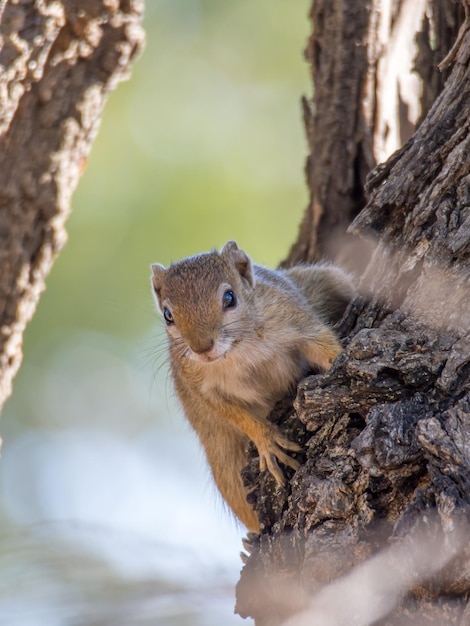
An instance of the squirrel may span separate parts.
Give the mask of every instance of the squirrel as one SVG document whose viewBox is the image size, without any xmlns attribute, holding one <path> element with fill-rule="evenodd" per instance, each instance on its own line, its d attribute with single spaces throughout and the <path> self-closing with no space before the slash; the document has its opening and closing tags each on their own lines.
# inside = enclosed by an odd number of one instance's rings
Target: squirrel
<svg viewBox="0 0 470 626">
<path fill-rule="evenodd" d="M 245 464 L 247 443 L 250 439 L 258 449 L 260 470 L 269 470 L 279 486 L 284 483 L 284 476 L 278 462 L 297 470 L 300 464 L 288 453 L 300 451 L 299 446 L 287 438 L 267 418 L 275 403 L 290 391 L 311 368 L 327 371 L 342 348 L 331 326 L 341 318 L 355 291 L 352 281 L 341 269 L 330 265 L 300 265 L 287 269 L 272 270 L 253 263 L 247 254 L 230 240 L 221 250 L 198 254 L 165 267 L 159 264 L 152 264 L 152 286 L 157 305 L 165 321 L 169 345 L 170 367 L 175 389 L 186 415 L 204 448 L 216 485 L 227 504 L 249 530 L 259 532 L 259 518 L 246 500 L 247 492 L 240 473 Z"/>
</svg>

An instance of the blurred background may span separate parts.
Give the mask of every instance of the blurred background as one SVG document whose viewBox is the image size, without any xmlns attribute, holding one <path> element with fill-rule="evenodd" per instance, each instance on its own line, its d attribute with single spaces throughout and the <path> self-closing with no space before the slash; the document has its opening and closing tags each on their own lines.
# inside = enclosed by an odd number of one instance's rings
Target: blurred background
<svg viewBox="0 0 470 626">
<path fill-rule="evenodd" d="M 301 119 L 300 96 L 311 91 L 303 50 L 309 30 L 309 1 L 259 0 L 147 0 L 145 23 L 148 43 L 129 80 L 110 96 L 88 166 L 73 199 L 73 211 L 68 223 L 69 241 L 53 267 L 36 314 L 26 333 L 23 364 L 0 422 L 3 441 L 0 474 L 0 624 L 22 626 L 138 625 L 143 624 L 220 626 L 246 623 L 233 613 L 234 589 L 241 566 L 239 555 L 244 530 L 230 517 L 212 486 L 202 454 L 173 397 L 165 360 L 163 329 L 149 290 L 150 262 L 167 263 L 234 239 L 259 263 L 274 265 L 287 255 L 308 199 L 302 171 L 307 150 Z"/>
</svg>

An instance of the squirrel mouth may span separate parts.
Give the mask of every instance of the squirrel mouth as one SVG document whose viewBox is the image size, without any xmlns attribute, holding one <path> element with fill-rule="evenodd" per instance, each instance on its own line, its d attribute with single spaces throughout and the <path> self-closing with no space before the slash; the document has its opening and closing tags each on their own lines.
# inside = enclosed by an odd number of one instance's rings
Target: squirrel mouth
<svg viewBox="0 0 470 626">
<path fill-rule="evenodd" d="M 197 356 L 204 362 L 207 363 L 211 363 L 217 361 L 222 355 L 202 354 Z"/>
<path fill-rule="evenodd" d="M 212 363 L 216 361 L 222 357 L 224 353 L 220 354 L 214 351 L 200 352 L 191 351 L 189 355 L 191 359 L 196 362 L 205 364 Z"/>
<path fill-rule="evenodd" d="M 222 350 L 216 348 L 209 351 L 200 353 L 192 352 L 191 357 L 193 360 L 199 362 L 199 363 L 210 364 L 215 362 L 226 358 L 238 341 L 234 341 L 231 345 L 227 346 L 223 346 Z"/>
</svg>

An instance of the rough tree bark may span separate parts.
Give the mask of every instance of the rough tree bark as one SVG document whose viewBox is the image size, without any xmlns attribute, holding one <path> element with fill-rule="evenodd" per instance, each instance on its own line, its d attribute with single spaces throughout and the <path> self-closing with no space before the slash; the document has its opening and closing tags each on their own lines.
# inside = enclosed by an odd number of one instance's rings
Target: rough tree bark
<svg viewBox="0 0 470 626">
<path fill-rule="evenodd" d="M 22 336 L 26 325 L 32 316 L 52 263 L 65 241 L 64 223 L 69 212 L 71 196 L 86 162 L 108 94 L 128 73 L 132 59 L 143 44 L 142 16 L 143 6 L 141 0 L 55 0 L 51 2 L 44 0 L 0 0 L 0 352 L 0 409 L 11 392 L 12 382 L 22 360 Z"/>
<path fill-rule="evenodd" d="M 417 70 L 428 79 L 415 120 L 425 119 L 402 147 L 364 178 L 385 124 L 380 121 L 379 98 L 375 98 L 376 113 L 367 117 L 361 92 L 368 94 L 363 66 L 364 52 L 356 51 L 361 69 L 353 75 L 353 68 L 330 82 L 315 82 L 315 102 L 332 97 L 326 131 L 320 129 L 320 106 L 306 116 L 312 151 L 307 168 L 312 201 L 287 263 L 314 258 L 329 250 L 328 227 L 341 241 L 350 219 L 355 218 L 348 233 L 375 240 L 373 254 L 360 280 L 361 294 L 349 308 L 339 328 L 346 348 L 329 373 L 306 378 L 299 386 L 293 406 L 288 399 L 271 416 L 305 447 L 302 466 L 284 489 L 276 489 L 271 476 L 259 475 L 255 450 L 243 475 L 262 523 L 263 533 L 254 541 L 237 589 L 237 611 L 243 616 L 254 616 L 257 626 L 273 626 L 310 605 L 310 613 L 288 624 L 470 624 L 470 534 L 467 527 L 470 513 L 470 195 L 470 4 L 465 0 L 466 17 L 452 51 L 440 67 L 448 76 L 445 83 L 428 61 L 442 60 L 452 32 L 462 21 L 462 8 L 450 2 L 434 2 L 418 36 Z M 383 563 L 387 576 L 408 581 L 394 596 L 391 579 L 380 588 L 377 612 L 367 619 L 349 601 L 368 592 L 364 583 L 323 604 L 318 591 L 368 561 L 385 546 L 406 546 L 400 558 L 406 561 L 406 570 L 398 568 L 396 555 Z M 347 37 L 323 17 L 314 27 L 313 48 L 326 22 L 347 49 L 353 14 L 336 24 L 345 25 Z M 371 44 L 375 6 L 364 2 L 365 12 L 357 17 L 359 43 L 366 32 Z M 356 115 L 342 117 L 341 80 L 352 81 Z M 359 3 L 314 1 L 313 12 L 342 9 Z M 322 80 L 320 46 L 313 58 L 313 74 Z M 428 570 L 413 557 L 422 539 Z M 398 117 L 396 138 L 406 139 L 405 126 Z M 367 78 L 379 70 L 376 61 Z"/>
<path fill-rule="evenodd" d="M 297 239 L 283 265 L 328 258 L 339 262 L 360 273 L 370 258 L 370 246 L 358 244 L 347 232 L 347 228 L 366 203 L 364 188 L 367 175 L 376 164 L 383 161 L 409 138 L 440 92 L 448 74 L 437 67 L 454 42 L 463 17 L 463 6 L 446 0 L 401 0 L 397 3 L 386 0 L 316 0 L 312 3 L 311 16 L 313 27 L 306 50 L 306 57 L 311 66 L 314 94 L 312 101 L 303 98 L 304 120 L 310 151 L 306 166 L 306 176 L 310 194 L 310 200 Z"/>
</svg>

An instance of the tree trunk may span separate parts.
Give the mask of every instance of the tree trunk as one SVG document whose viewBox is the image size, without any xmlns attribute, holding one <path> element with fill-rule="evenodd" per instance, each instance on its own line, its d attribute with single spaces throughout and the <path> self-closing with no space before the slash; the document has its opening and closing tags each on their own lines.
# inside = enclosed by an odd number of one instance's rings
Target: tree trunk
<svg viewBox="0 0 470 626">
<path fill-rule="evenodd" d="M 85 165 L 108 93 L 128 73 L 131 61 L 143 43 L 141 23 L 143 6 L 139 0 L 108 1 L 88 0 L 84 2 L 31 0 L 19 3 L 2 0 L 0 6 L 0 263 L 2 269 L 0 276 L 0 409 L 11 392 L 12 382 L 22 360 L 22 337 L 26 324 L 32 317 L 51 265 L 66 239 L 64 224 L 69 212 L 71 196 Z"/>
<path fill-rule="evenodd" d="M 378 163 L 383 161 L 412 136 L 417 124 L 427 112 L 442 88 L 448 73 L 439 71 L 437 67 L 454 42 L 463 17 L 463 7 L 448 0 L 402 0 L 393 3 L 388 0 L 314 0 L 311 11 L 313 29 L 307 45 L 306 56 L 311 66 L 314 94 L 312 101 L 303 98 L 304 120 L 310 151 L 306 166 L 306 176 L 311 198 L 296 240 L 283 266 L 327 258 L 339 262 L 360 275 L 370 259 L 371 247 L 363 240 L 361 244 L 346 231 L 366 203 L 364 190 L 367 173 Z"/>
<path fill-rule="evenodd" d="M 377 42 L 377 5 L 363 3 L 364 13 L 357 24 L 348 12 L 336 24 L 359 28 L 357 42 L 367 31 L 369 70 L 379 91 L 373 99 L 360 97 L 367 92 L 366 80 L 358 87 L 359 70 L 341 74 L 356 85 L 352 102 L 342 103 L 336 80 L 315 83 L 315 101 L 332 98 L 325 129 L 311 138 L 312 153 L 307 168 L 312 201 L 287 263 L 313 258 L 331 249 L 337 259 L 337 241 L 342 239 L 351 218 L 349 253 L 356 248 L 355 235 L 375 241 L 372 256 L 360 280 L 361 295 L 352 303 L 339 327 L 346 348 L 328 373 L 307 378 L 299 386 L 293 407 L 288 403 L 275 409 L 273 416 L 291 436 L 304 444 L 303 465 L 284 489 L 276 490 L 271 477 L 258 472 L 255 451 L 244 475 L 264 530 L 254 541 L 237 589 L 237 612 L 255 617 L 257 626 L 275 626 L 302 610 L 288 625 L 319 624 L 470 624 L 469 520 L 470 508 L 470 272 L 470 5 L 465 1 L 466 15 L 454 48 L 440 68 L 449 75 L 445 85 L 428 63 L 442 57 L 461 16 L 461 6 L 435 1 L 419 34 L 418 69 L 428 80 L 412 119 L 413 123 L 428 112 L 418 129 L 401 148 L 371 172 L 364 187 L 366 163 L 395 147 L 390 144 L 391 122 L 395 122 L 394 142 L 402 141 L 410 134 L 409 115 L 402 121 L 404 96 L 398 91 L 394 115 L 383 112 L 386 99 L 379 89 L 386 75 L 404 78 L 398 69 L 382 70 L 371 51 Z M 337 35 L 337 46 L 351 43 L 323 14 L 322 23 L 315 22 L 313 38 L 321 37 L 323 22 Z M 313 12 L 320 10 L 343 10 L 348 2 L 316 3 Z M 306 128 L 320 128 L 318 105 Z M 411 32 L 395 13 L 390 37 L 396 27 Z M 375 111 L 368 116 L 364 103 L 374 101 Z M 314 76 L 323 76 L 314 57 Z M 368 204 L 358 213 L 366 195 Z M 364 52 L 356 52 L 362 65 Z M 348 53 L 334 58 L 348 60 Z M 414 16 L 414 28 L 421 26 Z M 356 116 L 348 109 L 356 106 Z"/>
</svg>

